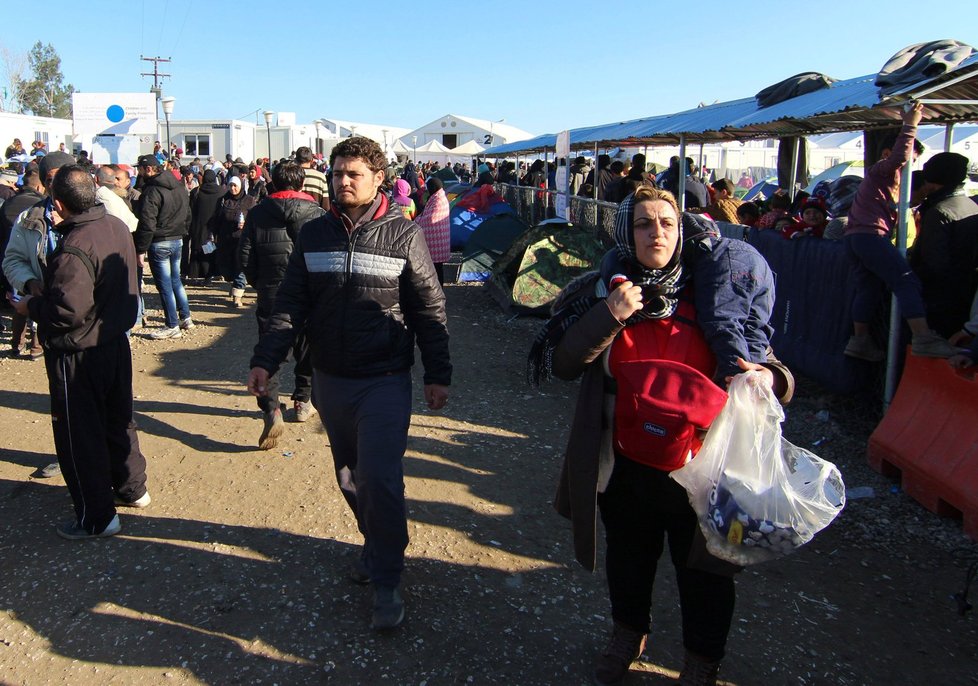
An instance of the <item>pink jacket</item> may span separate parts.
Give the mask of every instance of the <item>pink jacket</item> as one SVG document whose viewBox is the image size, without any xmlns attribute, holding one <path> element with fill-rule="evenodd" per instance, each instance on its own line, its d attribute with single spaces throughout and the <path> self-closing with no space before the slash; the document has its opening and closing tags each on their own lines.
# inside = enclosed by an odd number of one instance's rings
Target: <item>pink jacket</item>
<svg viewBox="0 0 978 686">
<path fill-rule="evenodd" d="M 890 156 L 874 164 L 867 172 L 863 181 L 859 186 L 848 216 L 848 221 L 845 234 L 876 234 L 888 238 L 896 224 L 901 167 L 911 158 L 916 131 L 916 127 L 904 125 L 894 144 Z"/>
</svg>

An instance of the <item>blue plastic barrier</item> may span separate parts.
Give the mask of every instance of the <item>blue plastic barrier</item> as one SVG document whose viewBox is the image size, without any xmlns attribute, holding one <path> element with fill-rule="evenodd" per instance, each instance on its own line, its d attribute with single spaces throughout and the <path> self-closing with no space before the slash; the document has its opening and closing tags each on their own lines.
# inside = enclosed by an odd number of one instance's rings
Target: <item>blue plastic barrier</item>
<svg viewBox="0 0 978 686">
<path fill-rule="evenodd" d="M 854 286 L 849 276 L 849 263 L 842 242 L 810 238 L 787 241 L 776 231 L 751 229 L 747 239 L 767 260 L 776 277 L 776 302 L 771 321 L 774 331 L 772 343 L 776 354 L 790 369 L 816 381 L 835 393 L 848 393 L 868 387 L 875 378 L 874 364 L 847 357 L 842 353 L 852 332 L 851 307 Z"/>
</svg>

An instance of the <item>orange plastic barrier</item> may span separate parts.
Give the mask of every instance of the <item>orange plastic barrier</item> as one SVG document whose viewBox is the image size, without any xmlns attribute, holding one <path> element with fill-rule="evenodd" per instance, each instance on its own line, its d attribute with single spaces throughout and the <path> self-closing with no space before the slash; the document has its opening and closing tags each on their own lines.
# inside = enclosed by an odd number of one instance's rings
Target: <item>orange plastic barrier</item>
<svg viewBox="0 0 978 686">
<path fill-rule="evenodd" d="M 887 476 L 900 476 L 903 490 L 929 510 L 941 516 L 962 516 L 964 534 L 978 541 L 978 382 L 957 372 L 949 366 L 946 360 L 915 357 L 908 352 L 902 378 L 890 408 L 869 439 L 868 460 L 873 468 Z"/>
</svg>

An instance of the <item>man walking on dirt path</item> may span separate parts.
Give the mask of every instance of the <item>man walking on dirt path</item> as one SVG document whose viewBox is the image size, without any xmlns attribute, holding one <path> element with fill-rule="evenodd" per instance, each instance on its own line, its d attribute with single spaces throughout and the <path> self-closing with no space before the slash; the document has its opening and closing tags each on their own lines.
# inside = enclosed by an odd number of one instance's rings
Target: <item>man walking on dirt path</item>
<svg viewBox="0 0 978 686">
<path fill-rule="evenodd" d="M 127 331 L 133 327 L 137 313 L 136 254 L 128 228 L 122 221 L 107 214 L 104 206 L 96 203 L 96 190 L 89 172 L 78 165 L 60 166 L 50 188 L 60 241 L 44 267 L 43 292 L 31 291 L 13 304 L 17 311 L 36 320 L 42 337 L 51 401 L 52 428 L 59 464 L 75 508 L 75 517 L 56 530 L 62 538 L 77 540 L 111 536 L 122 530 L 114 504 L 143 508 L 151 503 L 145 484 L 145 459 L 141 453 L 133 419 L 132 362 Z"/>
<path fill-rule="evenodd" d="M 362 554 L 350 577 L 357 582 L 374 584 L 372 628 L 380 630 L 396 628 L 404 618 L 404 606 L 399 588 L 408 538 L 402 464 L 411 416 L 414 348 L 417 339 L 424 368 L 424 398 L 431 410 L 445 407 L 452 373 L 444 296 L 420 228 L 401 213 L 380 190 L 387 161 L 378 143 L 361 136 L 343 140 L 331 151 L 332 203 L 329 213 L 304 225 L 296 242 L 267 327 L 255 349 L 248 381 L 249 392 L 259 397 L 266 395 L 269 378 L 285 359 L 297 333 L 305 327 L 311 346 L 313 366 L 313 399 L 330 441 L 337 481 L 365 539 Z"/>
<path fill-rule="evenodd" d="M 273 180 L 276 191 L 263 200 L 249 212 L 238 248 L 239 264 L 249 283 L 257 292 L 256 316 L 260 336 L 265 330 L 296 239 L 302 226 L 325 213 L 316 203 L 312 196 L 301 192 L 304 177 L 302 168 L 293 163 L 281 163 L 274 168 Z M 305 334 L 299 334 L 292 351 L 295 362 L 294 418 L 296 422 L 304 422 L 316 412 L 311 402 L 312 382 L 312 367 L 308 342 Z M 279 400 L 279 374 L 269 377 L 265 396 L 258 398 L 258 406 L 262 410 L 264 425 L 257 444 L 263 451 L 274 448 L 284 430 L 284 421 Z"/>
</svg>

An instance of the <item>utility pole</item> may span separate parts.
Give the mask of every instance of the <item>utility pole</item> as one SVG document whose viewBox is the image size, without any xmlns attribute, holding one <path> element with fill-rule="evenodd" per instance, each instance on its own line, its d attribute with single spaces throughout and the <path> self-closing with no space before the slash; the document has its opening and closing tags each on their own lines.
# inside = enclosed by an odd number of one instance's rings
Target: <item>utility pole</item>
<svg viewBox="0 0 978 686">
<path fill-rule="evenodd" d="M 159 105 L 162 93 L 161 84 L 161 79 L 171 77 L 170 74 L 158 72 L 159 62 L 167 63 L 171 62 L 171 58 L 163 58 L 158 56 L 154 57 L 145 57 L 141 55 L 141 61 L 153 62 L 153 72 L 144 72 L 139 75 L 144 76 L 152 76 L 154 81 L 150 91 L 156 95 L 156 118 L 159 122 Z"/>
</svg>

